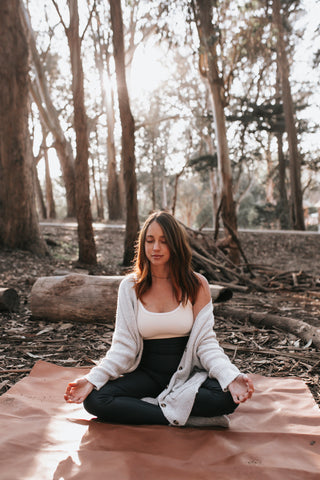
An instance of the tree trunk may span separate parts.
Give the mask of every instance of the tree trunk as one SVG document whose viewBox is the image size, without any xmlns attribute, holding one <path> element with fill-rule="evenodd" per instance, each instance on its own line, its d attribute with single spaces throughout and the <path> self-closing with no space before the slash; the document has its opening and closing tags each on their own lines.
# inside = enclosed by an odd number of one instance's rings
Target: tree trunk
<svg viewBox="0 0 320 480">
<path fill-rule="evenodd" d="M 156 211 L 156 184 L 155 165 L 154 152 L 152 152 L 151 161 L 151 190 L 152 210 L 155 211 Z M 154 145 L 154 143 L 151 144 Z"/>
<path fill-rule="evenodd" d="M 212 22 L 212 4 L 206 0 L 194 0 L 194 9 L 201 47 L 205 53 L 207 67 L 205 73 L 210 89 L 212 99 L 215 123 L 219 172 L 221 176 L 221 191 L 222 219 L 224 223 L 230 226 L 235 233 L 237 232 L 237 221 L 235 203 L 233 198 L 231 165 L 228 148 L 225 119 L 224 106 L 224 89 L 223 80 L 220 75 L 217 61 L 218 55 L 216 49 L 217 38 Z M 230 246 L 230 252 L 229 256 L 233 263 L 238 264 L 240 260 L 240 253 L 236 243 L 232 242 Z M 230 232 L 225 228 L 227 236 Z"/>
<path fill-rule="evenodd" d="M 278 157 L 278 162 L 279 180 L 278 178 L 279 186 L 279 217 L 281 229 L 287 230 L 290 229 L 290 214 L 286 188 L 286 168 L 285 163 L 286 163 L 283 151 L 283 135 L 281 132 L 276 134 L 277 139 Z"/>
<path fill-rule="evenodd" d="M 129 266 L 134 258 L 134 250 L 139 228 L 136 175 L 135 166 L 136 163 L 135 156 L 134 120 L 131 111 L 126 80 L 124 50 L 124 43 L 122 13 L 120 0 L 109 0 L 110 5 L 112 29 L 113 33 L 113 42 L 115 65 L 117 80 L 118 98 L 120 115 L 122 130 L 122 152 L 124 171 L 124 178 L 126 193 L 126 227 L 124 251 L 123 264 Z"/>
<path fill-rule="evenodd" d="M 281 0 L 273 0 L 273 22 L 275 27 L 277 38 L 277 53 L 279 65 L 282 90 L 282 95 L 289 149 L 290 171 L 291 198 L 292 206 L 292 221 L 294 230 L 305 230 L 303 210 L 303 203 L 301 183 L 301 161 L 298 149 L 298 145 L 294 114 L 293 104 L 289 79 L 289 67 L 285 47 L 282 18 L 280 11 Z"/>
<path fill-rule="evenodd" d="M 172 203 L 171 212 L 174 217 L 176 209 L 178 194 L 178 183 L 181 176 L 184 172 L 185 168 L 185 166 L 179 171 L 181 172 L 176 173 L 175 176 L 173 192 L 173 198 Z"/>
<path fill-rule="evenodd" d="M 267 144 L 267 148 L 265 152 L 266 156 L 267 168 L 266 191 L 266 201 L 270 204 L 275 205 L 274 192 L 273 168 L 272 156 L 270 147 L 271 141 L 271 136 L 269 133 Z"/>
<path fill-rule="evenodd" d="M 33 318 L 39 318 L 54 321 L 75 321 L 91 323 L 99 322 L 114 323 L 116 313 L 118 289 L 123 276 L 99 276 L 76 274 L 72 274 L 64 276 L 42 277 L 37 280 L 32 288 L 30 298 L 30 307 Z M 232 298 L 232 290 L 218 285 L 210 285 L 210 289 L 212 300 L 216 303 L 225 302 Z"/>
<path fill-rule="evenodd" d="M 115 124 L 114 111 L 114 95 L 111 81 L 110 66 L 110 55 L 108 51 L 108 45 L 103 44 L 104 40 L 101 38 L 99 18 L 97 20 L 97 41 L 98 45 L 95 44 L 95 54 L 96 66 L 99 74 L 103 107 L 106 112 L 107 122 L 107 192 L 108 214 L 109 220 L 117 220 L 122 218 L 123 216 L 122 202 L 120 201 L 119 184 L 117 170 L 116 155 L 114 135 Z M 106 71 L 108 78 L 107 83 L 104 79 L 104 53 L 105 51 Z"/>
<path fill-rule="evenodd" d="M 219 179 L 217 170 L 216 166 L 211 166 L 208 173 L 209 175 L 209 180 L 210 190 L 212 201 L 212 221 L 213 229 L 217 228 L 216 227 L 216 220 L 218 212 L 219 206 L 220 189 L 219 184 Z M 213 156 L 216 154 L 213 142 L 213 138 L 210 132 L 202 137 L 206 144 L 208 153 Z"/>
<path fill-rule="evenodd" d="M 32 59 L 35 69 L 36 79 L 31 84 L 31 95 L 38 108 L 41 117 L 43 122 L 52 134 L 55 140 L 54 145 L 60 162 L 63 179 L 66 191 L 67 217 L 76 217 L 75 194 L 75 183 L 74 160 L 72 148 L 70 143 L 66 138 L 60 123 L 58 114 L 52 102 L 49 91 L 45 74 L 39 54 L 37 50 L 35 38 L 28 14 L 22 3 L 18 2 L 20 7 L 24 24 L 28 31 L 28 39 L 31 51 Z"/>
<path fill-rule="evenodd" d="M 19 304 L 20 302 L 18 293 L 13 289 L 12 288 L 0 287 L 0 311 L 6 311 L 17 312 L 19 309 Z"/>
<path fill-rule="evenodd" d="M 38 174 L 37 169 L 35 162 L 34 161 L 33 168 L 34 181 L 35 185 L 36 197 L 37 202 L 36 202 L 38 209 L 40 218 L 44 219 L 48 219 L 46 204 L 45 202 L 43 193 Z"/>
<path fill-rule="evenodd" d="M 28 128 L 28 99 L 29 91 L 28 84 L 29 56 L 27 40 L 19 14 L 19 0 L 13 0 L 5 2 L 0 2 L 0 243 L 5 246 L 14 249 L 18 248 L 30 250 L 39 255 L 43 255 L 47 253 L 46 245 L 40 234 L 36 209 L 34 190 L 34 167 Z"/>
<path fill-rule="evenodd" d="M 79 253 L 79 262 L 92 265 L 96 263 L 96 249 L 92 224 L 92 216 L 90 203 L 89 180 L 89 171 L 88 164 L 89 152 L 87 122 L 84 100 L 84 80 L 83 69 L 81 59 L 81 41 L 79 35 L 79 23 L 78 0 L 69 0 L 70 25 L 66 30 L 70 51 L 72 74 L 72 88 L 74 108 L 74 124 L 76 136 L 76 146 L 77 152 L 75 162 L 76 196 L 76 205 L 78 229 Z"/>
<path fill-rule="evenodd" d="M 107 94 L 105 95 L 105 99 L 107 122 L 107 153 L 108 157 L 107 172 L 108 181 L 107 188 L 108 214 L 110 220 L 117 220 L 123 218 L 123 203 L 120 194 L 119 180 L 117 171 L 116 155 L 114 133 L 115 128 L 114 107 L 114 98 L 111 80 L 108 83 L 109 88 Z M 108 66 L 108 74 L 110 79 L 110 74 L 109 63 Z"/>
<path fill-rule="evenodd" d="M 279 130 L 276 134 L 277 141 L 278 161 L 278 174 L 279 172 L 278 183 L 279 196 L 278 207 L 279 214 L 280 228 L 285 230 L 290 229 L 290 214 L 287 194 L 286 181 L 286 161 L 283 150 L 283 131 Z M 280 106 L 281 100 L 281 84 L 279 63 L 279 59 L 277 59 L 276 89 L 276 101 Z"/>
<path fill-rule="evenodd" d="M 47 217 L 51 219 L 56 219 L 56 212 L 54 199 L 53 194 L 52 182 L 51 178 L 49 162 L 48 155 L 48 150 L 46 142 L 46 138 L 47 134 L 45 128 L 42 128 L 43 140 L 42 145 L 43 143 L 43 151 L 45 166 L 45 175 L 46 197 L 46 203 Z"/>
</svg>

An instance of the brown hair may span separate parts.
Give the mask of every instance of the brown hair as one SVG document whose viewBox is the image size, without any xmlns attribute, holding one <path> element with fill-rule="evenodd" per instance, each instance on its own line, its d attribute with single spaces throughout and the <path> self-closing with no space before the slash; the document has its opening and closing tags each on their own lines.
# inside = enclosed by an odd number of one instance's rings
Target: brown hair
<svg viewBox="0 0 320 480">
<path fill-rule="evenodd" d="M 137 243 L 135 260 L 133 269 L 136 276 L 136 282 L 135 287 L 137 298 L 140 299 L 147 290 L 151 287 L 152 281 L 150 263 L 145 254 L 145 246 L 146 236 L 148 228 L 152 222 L 157 222 L 162 228 L 170 253 L 169 265 L 170 267 L 170 276 L 176 298 L 184 304 L 189 300 L 194 303 L 201 283 L 191 267 L 191 261 L 192 253 L 187 238 L 185 230 L 181 224 L 170 214 L 161 210 L 150 215 L 145 222 L 140 232 Z"/>
</svg>

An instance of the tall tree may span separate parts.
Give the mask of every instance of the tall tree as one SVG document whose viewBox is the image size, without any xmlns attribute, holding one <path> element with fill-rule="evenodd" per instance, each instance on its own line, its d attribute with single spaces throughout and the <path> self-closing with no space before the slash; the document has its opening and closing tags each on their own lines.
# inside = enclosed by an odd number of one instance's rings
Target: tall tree
<svg viewBox="0 0 320 480">
<path fill-rule="evenodd" d="M 28 46 L 25 32 L 19 14 L 19 0 L 0 1 L 0 244 L 10 248 L 18 248 L 30 250 L 39 255 L 44 255 L 47 251 L 46 245 L 40 234 L 35 204 L 33 174 L 33 160 L 28 129 L 28 97 L 29 93 L 28 84 L 29 57 Z"/>
<path fill-rule="evenodd" d="M 96 31 L 93 31 L 95 52 L 95 59 L 96 65 L 99 75 L 103 109 L 105 110 L 107 119 L 107 192 L 108 216 L 110 220 L 117 220 L 123 218 L 123 204 L 120 192 L 119 177 L 117 171 L 116 153 L 114 133 L 115 129 L 114 98 L 113 86 L 111 81 L 110 64 L 111 56 L 108 50 L 109 43 L 109 39 L 104 39 L 100 27 L 101 20 L 96 9 Z M 106 73 L 108 81 L 104 82 L 105 74 Z"/>
<path fill-rule="evenodd" d="M 52 0 L 59 15 L 67 36 L 70 52 L 72 76 L 72 89 L 74 109 L 74 125 L 76 136 L 76 150 L 75 169 L 76 191 L 76 214 L 78 226 L 79 262 L 91 265 L 96 264 L 96 250 L 92 222 L 92 215 L 90 202 L 89 175 L 88 161 L 89 157 L 88 130 L 86 113 L 84 99 L 84 76 L 81 55 L 81 39 L 79 33 L 79 21 L 78 0 L 68 0 L 68 4 L 70 17 L 70 23 L 68 27 L 65 24 L 55 0 Z"/>
<path fill-rule="evenodd" d="M 278 203 L 279 218 L 281 229 L 285 230 L 290 228 L 291 219 L 288 200 L 286 182 L 286 161 L 285 156 L 283 150 L 283 140 L 284 128 L 278 128 L 275 134 L 277 139 L 278 161 L 278 170 L 279 174 L 278 181 L 279 198 Z M 279 58 L 277 58 L 276 83 L 276 102 L 278 105 L 282 104 L 281 98 L 280 77 Z"/>
<path fill-rule="evenodd" d="M 286 52 L 286 48 L 284 36 L 283 21 L 281 10 L 281 4 L 280 0 L 273 0 L 273 21 L 277 37 L 277 52 L 282 91 L 282 96 L 289 150 L 290 177 L 292 212 L 292 222 L 294 230 L 304 230 L 303 198 L 301 184 L 301 160 L 298 148 L 297 133 L 295 122 L 294 110 L 289 77 L 289 66 Z"/>
<path fill-rule="evenodd" d="M 134 120 L 131 111 L 126 79 L 124 47 L 123 22 L 121 4 L 121 0 L 109 0 L 113 35 L 113 44 L 115 65 L 117 81 L 118 98 L 120 117 L 122 129 L 122 154 L 124 169 L 124 177 L 126 193 L 126 227 L 123 262 L 124 265 L 130 265 L 134 256 L 134 249 L 139 227 L 137 193 L 135 146 L 135 131 Z"/>
<path fill-rule="evenodd" d="M 32 62 L 34 69 L 34 78 L 30 85 L 30 90 L 32 97 L 38 108 L 40 116 L 47 129 L 51 132 L 54 138 L 54 145 L 60 162 L 63 179 L 66 191 L 67 217 L 76 217 L 75 190 L 75 181 L 74 160 L 72 148 L 70 141 L 66 137 L 61 125 L 58 113 L 53 103 L 49 90 L 45 69 L 37 48 L 34 31 L 33 31 L 28 13 L 23 5 L 22 1 L 20 1 L 20 6 L 25 27 L 28 29 L 28 40 L 30 47 Z"/>
<path fill-rule="evenodd" d="M 224 110 L 225 106 L 224 82 L 218 67 L 218 60 L 217 45 L 218 39 L 216 30 L 213 24 L 213 17 L 212 13 L 213 5 L 213 1 L 203 0 L 193 0 L 192 2 L 200 43 L 201 58 L 204 62 L 200 67 L 202 72 L 206 77 L 208 81 L 211 93 L 214 115 L 219 170 L 221 177 L 221 206 L 222 218 L 227 235 L 229 235 L 229 226 L 236 235 L 237 232 L 237 221 L 235 203 L 233 198 L 232 181 L 232 172 L 229 154 Z M 230 248 L 230 259 L 237 265 L 240 259 L 240 253 L 237 244 L 231 239 Z"/>
<path fill-rule="evenodd" d="M 46 129 L 42 126 L 42 133 L 43 137 L 42 146 L 43 153 L 45 165 L 45 184 L 46 200 L 47 214 L 47 218 L 54 219 L 56 218 L 56 211 L 54 198 L 53 193 L 52 181 L 50 171 L 50 167 L 48 154 L 47 137 L 47 133 Z"/>
</svg>

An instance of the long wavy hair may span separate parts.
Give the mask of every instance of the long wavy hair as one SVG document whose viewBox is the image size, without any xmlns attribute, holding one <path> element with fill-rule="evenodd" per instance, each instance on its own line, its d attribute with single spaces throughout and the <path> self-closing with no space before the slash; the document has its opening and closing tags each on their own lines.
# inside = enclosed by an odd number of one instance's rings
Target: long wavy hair
<svg viewBox="0 0 320 480">
<path fill-rule="evenodd" d="M 150 262 L 146 256 L 145 249 L 146 236 L 148 228 L 153 222 L 157 222 L 161 227 L 170 252 L 169 264 L 170 270 L 170 278 L 172 282 L 174 293 L 177 301 L 185 305 L 189 299 L 194 304 L 200 285 L 200 281 L 194 272 L 191 267 L 191 261 L 192 255 L 185 230 L 181 224 L 170 214 L 163 211 L 159 211 L 150 215 L 145 222 L 140 232 L 136 247 L 136 252 L 133 270 L 136 276 L 135 291 L 139 300 L 151 286 L 152 280 Z"/>
</svg>

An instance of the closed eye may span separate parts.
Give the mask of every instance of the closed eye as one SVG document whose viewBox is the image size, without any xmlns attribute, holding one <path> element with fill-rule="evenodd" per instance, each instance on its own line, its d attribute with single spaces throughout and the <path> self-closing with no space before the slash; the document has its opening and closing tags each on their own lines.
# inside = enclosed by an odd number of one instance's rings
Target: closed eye
<svg viewBox="0 0 320 480">
<path fill-rule="evenodd" d="M 149 237 L 147 237 L 145 241 L 147 242 L 145 243 L 152 243 L 156 240 L 152 237 L 147 238 Z M 167 242 L 165 238 L 160 238 L 160 242 L 163 244 L 166 244 Z"/>
</svg>

